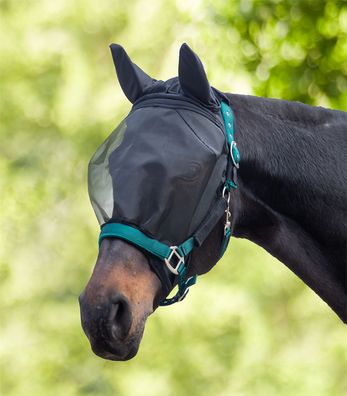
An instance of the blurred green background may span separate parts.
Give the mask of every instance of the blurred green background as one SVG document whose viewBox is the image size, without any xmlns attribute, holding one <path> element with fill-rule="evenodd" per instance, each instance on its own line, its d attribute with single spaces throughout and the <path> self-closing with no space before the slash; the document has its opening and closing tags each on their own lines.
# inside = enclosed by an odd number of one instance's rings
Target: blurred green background
<svg viewBox="0 0 347 396">
<path fill-rule="evenodd" d="M 86 180 L 87 163 L 96 148 L 131 108 L 117 83 L 108 45 L 112 42 L 121 43 L 136 62 L 155 78 L 167 79 L 177 74 L 178 49 L 182 42 L 187 41 L 204 61 L 211 83 L 221 90 L 294 100 L 343 110 L 347 109 L 347 3 L 343 1 L 301 0 L 234 1 L 212 0 L 175 1 L 171 0 L 94 1 L 0 0 L 0 249 L 0 395 L 168 395 L 262 395 L 347 395 L 347 349 L 346 328 L 329 308 L 282 264 L 250 242 L 233 240 L 225 257 L 209 274 L 201 278 L 187 300 L 170 308 L 159 309 L 149 320 L 138 356 L 130 362 L 109 362 L 94 356 L 80 327 L 77 297 L 89 278 L 97 253 L 98 226 L 88 200 Z"/>
</svg>

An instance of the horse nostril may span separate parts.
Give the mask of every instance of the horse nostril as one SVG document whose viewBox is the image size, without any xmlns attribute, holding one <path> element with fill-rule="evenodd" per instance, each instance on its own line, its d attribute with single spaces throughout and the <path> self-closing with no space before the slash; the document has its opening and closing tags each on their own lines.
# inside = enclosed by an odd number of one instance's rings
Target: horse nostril
<svg viewBox="0 0 347 396">
<path fill-rule="evenodd" d="M 112 305 L 110 311 L 109 318 L 110 330 L 112 338 L 117 339 L 124 339 L 128 335 L 132 322 L 132 318 L 129 301 L 122 295 L 118 294 L 111 300 Z"/>
</svg>

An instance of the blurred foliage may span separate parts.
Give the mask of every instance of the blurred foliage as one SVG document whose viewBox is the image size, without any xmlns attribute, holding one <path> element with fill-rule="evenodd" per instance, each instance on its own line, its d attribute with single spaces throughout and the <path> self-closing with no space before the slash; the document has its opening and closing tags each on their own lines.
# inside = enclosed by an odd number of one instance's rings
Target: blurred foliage
<svg viewBox="0 0 347 396">
<path fill-rule="evenodd" d="M 186 301 L 171 308 L 160 309 L 149 319 L 140 351 L 134 360 L 123 363 L 108 362 L 94 356 L 80 327 L 77 297 L 89 277 L 96 256 L 98 227 L 88 200 L 86 185 L 87 162 L 95 149 L 130 108 L 117 83 L 107 45 L 112 42 L 122 43 L 136 62 L 156 78 L 166 79 L 176 74 L 178 47 L 186 40 L 204 60 L 212 84 L 225 91 L 277 97 L 346 110 L 347 103 L 347 3 L 343 1 L 303 0 L 232 1 L 214 0 L 175 1 L 171 0 L 95 1 L 0 0 L 0 195 L 0 395 L 7 395 L 220 395 L 347 395 L 347 345 L 345 328 L 332 311 L 283 265 L 259 248 L 245 241 L 233 240 L 227 254 L 215 269 L 201 279 Z"/>
</svg>

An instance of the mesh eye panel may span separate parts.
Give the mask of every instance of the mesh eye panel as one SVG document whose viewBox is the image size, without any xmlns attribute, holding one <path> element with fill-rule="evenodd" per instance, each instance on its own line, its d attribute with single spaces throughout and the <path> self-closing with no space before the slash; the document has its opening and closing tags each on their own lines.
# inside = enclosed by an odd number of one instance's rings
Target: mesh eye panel
<svg viewBox="0 0 347 396">
<path fill-rule="evenodd" d="M 125 119 L 111 134 L 101 146 L 97 150 L 90 161 L 88 169 L 88 188 L 90 199 L 100 226 L 110 220 L 112 216 L 114 204 L 114 199 L 112 178 L 109 171 L 109 157 L 120 145 L 122 141 L 127 127 Z"/>
</svg>

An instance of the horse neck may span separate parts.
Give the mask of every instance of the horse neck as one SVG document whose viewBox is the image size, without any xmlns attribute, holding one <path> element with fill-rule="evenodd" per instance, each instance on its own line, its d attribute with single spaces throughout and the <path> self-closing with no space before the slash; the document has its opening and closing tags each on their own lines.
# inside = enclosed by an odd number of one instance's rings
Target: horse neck
<svg viewBox="0 0 347 396">
<path fill-rule="evenodd" d="M 347 317 L 345 302 L 346 221 L 345 188 L 346 173 L 343 148 L 346 144 L 346 133 L 347 113 L 312 107 L 297 103 L 236 95 L 229 95 L 237 123 L 236 138 L 241 154 L 241 161 L 238 180 L 239 188 L 233 201 L 233 234 L 237 237 L 244 237 L 260 245 L 285 264 L 321 297 L 345 322 Z"/>
</svg>

